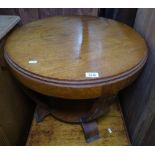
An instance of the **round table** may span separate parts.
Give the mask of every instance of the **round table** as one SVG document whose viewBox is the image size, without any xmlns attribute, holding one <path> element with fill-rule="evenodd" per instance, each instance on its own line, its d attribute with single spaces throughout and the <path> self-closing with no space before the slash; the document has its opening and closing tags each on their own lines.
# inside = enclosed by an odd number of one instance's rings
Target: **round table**
<svg viewBox="0 0 155 155">
<path fill-rule="evenodd" d="M 90 121 L 100 116 L 104 112 L 100 109 L 105 109 L 106 102 L 108 102 L 122 89 L 127 86 L 135 80 L 139 72 L 145 64 L 147 57 L 147 47 L 143 38 L 134 30 L 130 27 L 122 23 L 109 19 L 87 16 L 72 16 L 64 17 L 56 16 L 29 23 L 13 31 L 7 40 L 4 48 L 5 54 L 4 52 L 5 58 L 13 74 L 23 85 L 32 90 L 46 96 L 52 96 L 69 100 L 73 103 L 69 105 L 74 107 L 73 100 L 78 99 L 83 102 L 89 99 L 99 99 L 90 110 L 89 115 L 85 120 Z M 79 112 L 78 117 L 74 117 L 75 111 L 67 117 L 68 111 L 67 113 L 55 112 L 54 115 L 61 120 L 71 122 L 79 122 L 84 114 Z M 66 101 L 63 106 L 67 105 Z M 100 102 L 100 101 L 102 101 L 102 107 Z"/>
</svg>

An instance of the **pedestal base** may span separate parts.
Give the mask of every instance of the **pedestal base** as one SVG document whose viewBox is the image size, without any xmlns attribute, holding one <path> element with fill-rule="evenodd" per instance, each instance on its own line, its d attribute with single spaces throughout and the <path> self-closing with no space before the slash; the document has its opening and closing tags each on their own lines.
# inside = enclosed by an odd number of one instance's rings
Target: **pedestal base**
<svg viewBox="0 0 155 155">
<path fill-rule="evenodd" d="M 81 124 L 85 136 L 86 142 L 90 142 L 100 138 L 99 132 L 97 126 L 96 119 L 107 112 L 110 106 L 110 105 L 116 96 L 114 95 L 109 95 L 103 96 L 97 99 L 83 100 L 70 100 L 57 98 L 53 98 L 38 94 L 32 91 L 25 90 L 25 91 L 37 104 L 35 115 L 36 120 L 38 123 L 42 121 L 45 117 L 51 114 L 52 116 L 61 121 L 69 123 L 77 123 Z"/>
<path fill-rule="evenodd" d="M 98 129 L 100 134 L 100 138 L 90 143 L 86 143 L 85 140 L 84 133 L 83 135 L 83 130 L 80 125 L 76 124 L 66 123 L 59 121 L 50 115 L 45 118 L 43 122 L 37 123 L 35 117 L 33 119 L 26 146 L 27 145 L 32 146 L 108 146 L 120 146 L 131 145 L 129 140 L 128 138 L 128 134 L 125 125 L 125 123 L 122 116 L 121 111 L 119 104 L 119 100 L 114 100 L 110 107 L 108 112 L 103 116 L 97 119 L 97 121 Z M 110 128 L 112 132 L 108 132 Z"/>
</svg>

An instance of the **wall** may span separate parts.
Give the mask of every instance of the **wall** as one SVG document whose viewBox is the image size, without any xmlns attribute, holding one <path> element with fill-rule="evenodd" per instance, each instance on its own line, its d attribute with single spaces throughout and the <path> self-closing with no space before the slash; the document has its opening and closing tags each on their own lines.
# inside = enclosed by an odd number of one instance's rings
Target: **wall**
<svg viewBox="0 0 155 155">
<path fill-rule="evenodd" d="M 124 115 L 131 140 L 134 146 L 135 145 L 155 145 L 155 91 L 155 9 L 138 9 L 134 26 L 135 30 L 139 32 L 145 39 L 148 45 L 149 51 L 149 55 L 147 63 L 140 77 L 129 87 L 123 91 L 122 91 L 120 96 L 121 98 Z"/>
</svg>

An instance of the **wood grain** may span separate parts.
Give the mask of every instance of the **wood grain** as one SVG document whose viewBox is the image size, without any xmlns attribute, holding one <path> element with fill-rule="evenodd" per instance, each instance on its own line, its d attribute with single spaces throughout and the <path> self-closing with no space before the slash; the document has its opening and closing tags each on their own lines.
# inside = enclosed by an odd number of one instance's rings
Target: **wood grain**
<svg viewBox="0 0 155 155">
<path fill-rule="evenodd" d="M 131 69 L 141 62 L 146 56 L 147 49 L 144 41 L 137 33 L 127 26 L 123 24 L 116 22 L 112 20 L 88 17 L 55 17 L 47 19 L 38 21 L 24 26 L 13 32 L 6 42 L 5 50 L 13 62 L 17 64 L 22 68 L 30 72 L 40 76 L 61 80 L 86 80 L 85 73 L 94 71 L 99 73 L 100 78 L 105 78 L 115 76 Z M 36 65 L 29 64 L 28 61 L 32 59 L 39 61 Z"/>
<path fill-rule="evenodd" d="M 112 87 L 115 93 L 130 83 L 134 79 L 133 77 L 143 66 L 147 57 L 147 47 L 142 37 L 132 29 L 126 25 L 115 21 L 103 18 L 99 18 L 88 16 L 79 16 L 61 17 L 59 16 L 33 22 L 22 27 L 13 32 L 11 36 L 8 39 L 5 46 L 5 57 L 16 77 L 25 85 L 34 90 L 47 95 L 72 98 L 92 98 L 100 96 L 102 92 L 107 90 L 108 84 Z M 85 72 L 95 72 L 99 73 L 99 77 L 95 78 L 89 78 L 85 76 Z M 37 64 L 29 64 L 29 60 L 37 60 Z M 105 85 L 105 89 L 101 87 Z M 80 97 L 76 97 L 78 93 Z M 84 90 L 86 93 L 83 94 Z"/>
<path fill-rule="evenodd" d="M 115 101 L 115 103 L 111 106 L 110 110 L 106 115 L 102 117 L 97 121 L 99 130 L 101 135 L 101 139 L 98 140 L 88 144 L 85 141 L 82 129 L 79 125 L 75 125 L 64 123 L 61 122 L 57 120 L 50 116 L 46 117 L 44 121 L 40 123 L 36 123 L 35 119 L 34 119 L 32 124 L 31 129 L 27 143 L 27 145 L 38 146 L 38 145 L 65 146 L 81 146 L 79 145 L 86 146 L 91 146 L 118 145 L 130 145 L 130 143 L 122 118 L 121 112 L 119 106 L 119 101 Z M 111 135 L 108 131 L 108 128 L 111 128 L 112 132 Z"/>
</svg>

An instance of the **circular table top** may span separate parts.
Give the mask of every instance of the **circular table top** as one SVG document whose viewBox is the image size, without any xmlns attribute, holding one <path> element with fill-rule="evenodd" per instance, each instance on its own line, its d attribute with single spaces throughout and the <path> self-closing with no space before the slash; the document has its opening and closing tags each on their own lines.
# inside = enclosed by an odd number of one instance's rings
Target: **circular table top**
<svg viewBox="0 0 155 155">
<path fill-rule="evenodd" d="M 147 55 L 147 48 L 143 39 L 135 30 L 124 24 L 109 19 L 85 16 L 71 16 L 69 17 L 52 17 L 27 24 L 19 28 L 12 33 L 7 40 L 5 47 L 5 53 L 10 62 L 19 70 L 30 76 L 43 79 L 56 81 L 61 83 L 66 82 L 76 83 L 99 80 L 103 80 L 115 79 L 135 70 L 140 65 L 144 65 Z"/>
</svg>

